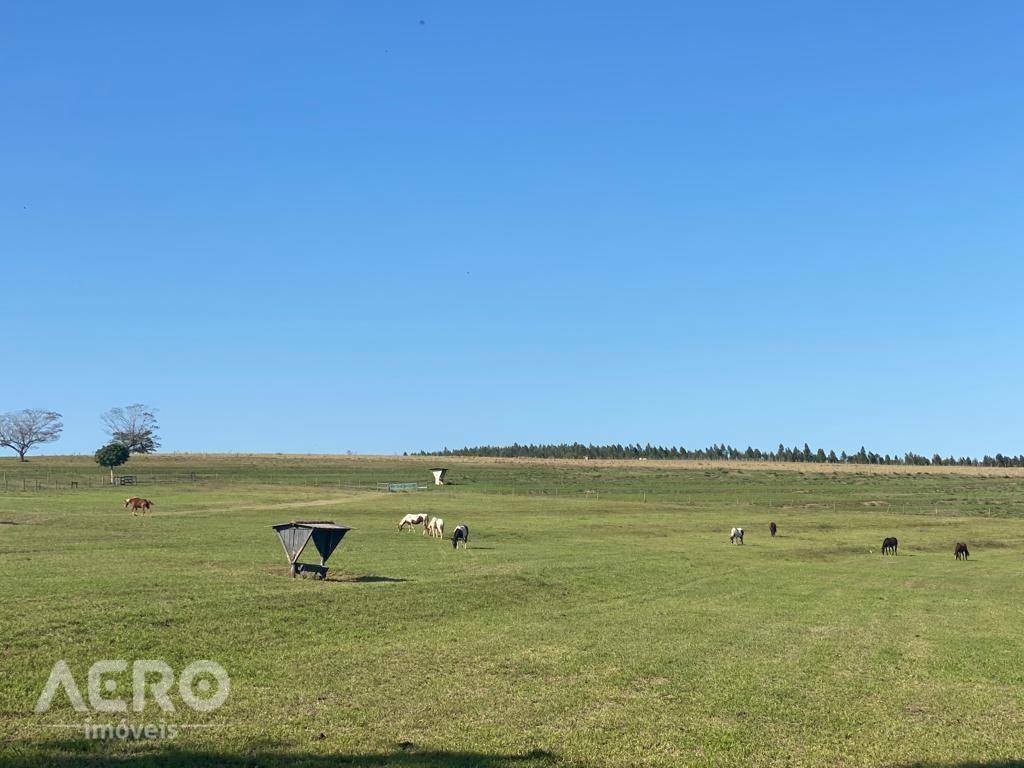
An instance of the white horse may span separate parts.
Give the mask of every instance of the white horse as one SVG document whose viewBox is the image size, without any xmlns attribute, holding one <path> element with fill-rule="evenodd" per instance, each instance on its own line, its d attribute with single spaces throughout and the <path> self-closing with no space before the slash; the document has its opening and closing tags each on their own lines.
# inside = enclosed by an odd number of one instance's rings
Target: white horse
<svg viewBox="0 0 1024 768">
<path fill-rule="evenodd" d="M 429 533 L 430 537 L 443 538 L 444 522 L 442 518 L 432 517 L 425 527 L 424 533 Z"/>
<path fill-rule="evenodd" d="M 743 544 L 744 533 L 743 529 L 738 527 L 731 528 L 730 539 L 730 543 L 736 543 Z"/>
<path fill-rule="evenodd" d="M 427 521 L 427 515 L 421 513 L 419 514 L 408 514 L 403 517 L 398 526 L 399 531 L 403 531 L 407 525 L 411 528 L 416 525 L 423 524 L 425 525 Z"/>
</svg>

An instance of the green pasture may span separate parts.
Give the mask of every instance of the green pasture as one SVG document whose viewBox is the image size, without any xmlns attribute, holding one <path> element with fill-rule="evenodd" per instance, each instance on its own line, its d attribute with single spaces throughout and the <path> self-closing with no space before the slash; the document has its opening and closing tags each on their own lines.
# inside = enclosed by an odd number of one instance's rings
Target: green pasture
<svg viewBox="0 0 1024 768">
<path fill-rule="evenodd" d="M 127 489 L 102 486 L 102 472 L 86 458 L 38 458 L 26 465 L 4 460 L 8 488 L 0 493 L 0 766 L 356 766 L 526 768 L 549 766 L 1024 766 L 1024 491 L 1021 474 L 817 471 L 812 469 L 535 462 L 450 462 L 452 486 L 396 495 L 372 491 L 378 481 L 427 481 L 437 459 L 171 456 L 130 462 L 141 484 Z M 177 671 L 198 658 L 216 660 L 231 676 L 231 695 L 216 712 L 146 710 L 119 715 L 74 712 L 62 693 L 50 712 L 32 710 L 56 660 L 66 659 L 84 693 L 88 666 L 100 659 L 163 659 Z M 327 582 L 288 579 L 285 556 L 269 525 L 293 519 L 333 520 L 354 528 L 332 558 Z M 449 543 L 395 530 L 402 514 L 422 511 L 471 526 L 470 549 L 455 552 Z M 70 725 L 122 721 L 161 724 L 177 727 L 175 739 L 91 740 Z M 153 512 L 133 518 L 120 504 L 127 494 L 153 499 Z M 882 558 L 878 547 L 887 534 L 900 538 L 900 555 Z M 727 533 L 734 524 L 746 528 L 746 545 L 730 546 Z M 953 561 L 956 540 L 970 544 L 971 560 Z M 768 521 L 778 521 L 780 537 L 769 538 Z"/>
</svg>

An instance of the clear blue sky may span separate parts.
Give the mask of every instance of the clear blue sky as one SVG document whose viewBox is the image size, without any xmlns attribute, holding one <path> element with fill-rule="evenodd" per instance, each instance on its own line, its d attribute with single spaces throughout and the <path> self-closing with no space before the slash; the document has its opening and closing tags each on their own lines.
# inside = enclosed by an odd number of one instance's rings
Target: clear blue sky
<svg viewBox="0 0 1024 768">
<path fill-rule="evenodd" d="M 632 441 L 699 446 L 715 441 L 763 447 L 809 441 L 814 447 L 977 454 L 1023 452 L 1021 294 L 1024 287 L 1024 4 L 944 2 L 426 2 L 71 3 L 8 2 L 0 12 L 0 322 L 0 410 L 47 406 L 65 414 L 65 436 L 50 452 L 91 452 L 102 442 L 98 414 L 111 406 L 143 401 L 160 409 L 166 450 L 384 452 L 515 441 Z"/>
</svg>

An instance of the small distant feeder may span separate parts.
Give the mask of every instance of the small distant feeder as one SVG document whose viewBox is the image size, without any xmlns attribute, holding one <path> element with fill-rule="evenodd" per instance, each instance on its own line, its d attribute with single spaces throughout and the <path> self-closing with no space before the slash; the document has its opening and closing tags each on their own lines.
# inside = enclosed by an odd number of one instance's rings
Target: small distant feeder
<svg viewBox="0 0 1024 768">
<path fill-rule="evenodd" d="M 433 474 L 435 485 L 439 486 L 444 485 L 444 478 L 447 472 L 447 468 L 434 468 L 430 470 Z"/>
<path fill-rule="evenodd" d="M 328 521 L 294 521 L 272 526 L 278 535 L 290 564 L 290 576 L 295 577 L 305 573 L 313 573 L 314 577 L 321 580 L 325 579 L 328 571 L 325 563 L 351 528 Z M 299 558 L 311 538 L 320 557 L 320 565 L 297 562 Z"/>
</svg>

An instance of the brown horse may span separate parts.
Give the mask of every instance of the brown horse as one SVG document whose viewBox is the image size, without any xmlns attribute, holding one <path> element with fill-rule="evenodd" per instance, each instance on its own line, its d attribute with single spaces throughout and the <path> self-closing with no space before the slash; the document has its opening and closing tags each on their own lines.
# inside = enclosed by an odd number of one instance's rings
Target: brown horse
<svg viewBox="0 0 1024 768">
<path fill-rule="evenodd" d="M 150 500 L 138 497 L 132 497 L 125 500 L 124 505 L 126 509 L 130 508 L 133 516 L 140 510 L 144 512 L 149 511 L 152 506 L 152 502 Z"/>
<path fill-rule="evenodd" d="M 955 545 L 954 555 L 957 560 L 967 560 L 969 556 L 969 552 L 968 548 L 966 544 L 962 542 L 957 542 Z"/>
</svg>

